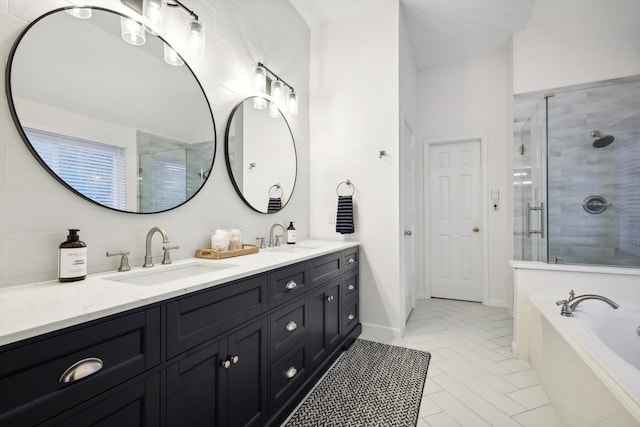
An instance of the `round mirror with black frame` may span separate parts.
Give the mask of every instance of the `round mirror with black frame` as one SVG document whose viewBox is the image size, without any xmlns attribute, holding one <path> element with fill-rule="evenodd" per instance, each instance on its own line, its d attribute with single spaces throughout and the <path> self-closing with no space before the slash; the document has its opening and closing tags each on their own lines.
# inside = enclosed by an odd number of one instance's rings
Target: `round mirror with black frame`
<svg viewBox="0 0 640 427">
<path fill-rule="evenodd" d="M 83 8 L 90 17 L 83 20 L 69 13 L 73 8 L 56 9 L 34 20 L 17 39 L 10 53 L 6 71 L 6 90 L 11 115 L 23 140 L 31 152 L 47 171 L 70 190 L 89 201 L 114 210 L 133 213 L 154 213 L 166 211 L 184 204 L 198 193 L 211 174 L 216 152 L 216 131 L 211 107 L 200 83 L 186 62 L 177 67 L 164 61 L 165 48 L 171 48 L 161 37 L 146 33 L 144 45 L 127 44 L 121 36 L 121 23 L 125 16 L 117 12 L 97 7 Z"/>
<path fill-rule="evenodd" d="M 260 213 L 275 213 L 281 210 L 292 197 L 296 181 L 297 171 L 297 159 L 295 141 L 287 120 L 278 108 L 265 98 L 254 96 L 243 99 L 232 111 L 227 124 L 225 136 L 225 151 L 227 168 L 236 192 L 247 206 Z"/>
</svg>

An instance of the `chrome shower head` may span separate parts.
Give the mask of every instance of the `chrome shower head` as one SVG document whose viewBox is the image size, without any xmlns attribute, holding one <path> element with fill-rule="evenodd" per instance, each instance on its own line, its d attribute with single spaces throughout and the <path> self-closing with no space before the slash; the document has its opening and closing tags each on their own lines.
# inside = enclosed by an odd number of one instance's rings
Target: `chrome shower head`
<svg viewBox="0 0 640 427">
<path fill-rule="evenodd" d="M 609 145 L 614 141 L 614 137 L 612 135 L 608 135 L 602 136 L 600 132 L 601 131 L 595 130 L 591 132 L 591 136 L 596 139 L 593 141 L 592 146 L 596 148 L 601 148 L 605 147 Z"/>
</svg>

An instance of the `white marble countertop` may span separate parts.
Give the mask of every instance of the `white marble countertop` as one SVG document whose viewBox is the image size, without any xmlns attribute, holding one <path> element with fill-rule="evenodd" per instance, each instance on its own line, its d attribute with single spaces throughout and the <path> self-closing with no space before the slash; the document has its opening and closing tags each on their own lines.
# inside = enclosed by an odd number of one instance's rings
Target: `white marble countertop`
<svg viewBox="0 0 640 427">
<path fill-rule="evenodd" d="M 121 273 L 114 271 L 89 275 L 85 280 L 61 284 L 58 280 L 0 288 L 0 346 L 99 318 L 122 312 L 246 277 L 347 248 L 357 246 L 358 242 L 344 242 L 309 240 L 293 245 L 262 249 L 260 253 L 218 260 L 195 258 L 175 261 L 170 265 L 157 265 L 149 269 L 134 267 L 128 272 Z M 137 285 L 113 280 L 144 272 L 154 273 L 194 263 L 210 265 L 224 264 L 227 268 L 198 275 L 151 285 Z"/>
</svg>

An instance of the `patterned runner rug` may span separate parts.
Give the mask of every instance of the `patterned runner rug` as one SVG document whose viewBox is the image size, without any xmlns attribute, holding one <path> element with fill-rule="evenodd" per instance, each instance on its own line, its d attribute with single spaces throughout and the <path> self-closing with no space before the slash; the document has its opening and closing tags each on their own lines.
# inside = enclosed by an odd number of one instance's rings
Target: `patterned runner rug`
<svg viewBox="0 0 640 427">
<path fill-rule="evenodd" d="M 373 342 L 367 340 L 357 339 L 350 349 L 343 354 L 285 424 L 286 427 L 337 426 L 343 427 L 361 426 L 408 427 L 416 424 L 431 353 Z"/>
</svg>

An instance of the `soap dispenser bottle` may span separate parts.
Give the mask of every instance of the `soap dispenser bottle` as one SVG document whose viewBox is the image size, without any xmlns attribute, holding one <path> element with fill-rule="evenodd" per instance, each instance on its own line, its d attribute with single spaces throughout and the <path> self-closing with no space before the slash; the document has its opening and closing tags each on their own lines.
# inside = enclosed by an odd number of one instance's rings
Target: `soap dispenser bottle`
<svg viewBox="0 0 640 427">
<path fill-rule="evenodd" d="M 59 245 L 58 270 L 58 278 L 60 282 L 71 282 L 85 279 L 87 274 L 87 248 L 85 243 L 79 240 L 78 229 L 69 229 L 67 240 Z"/>
<path fill-rule="evenodd" d="M 293 221 L 290 221 L 290 223 L 287 229 L 287 244 L 295 244 L 296 242 L 296 230 L 293 224 Z"/>
</svg>

